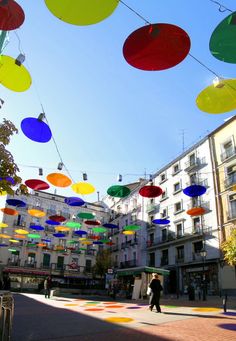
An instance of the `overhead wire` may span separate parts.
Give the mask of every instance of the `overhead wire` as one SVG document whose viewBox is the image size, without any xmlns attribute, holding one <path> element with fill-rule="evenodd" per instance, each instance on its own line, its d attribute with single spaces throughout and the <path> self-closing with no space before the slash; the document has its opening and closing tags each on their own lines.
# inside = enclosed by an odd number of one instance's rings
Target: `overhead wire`
<svg viewBox="0 0 236 341">
<path fill-rule="evenodd" d="M 61 162 L 70 178 L 74 181 L 69 169 L 67 167 L 64 162 L 60 151 L 57 143 L 53 134 L 52 135 L 52 140 L 55 146 L 55 148 Z M 151 22 L 145 18 L 139 13 L 130 6 L 126 4 L 123 0 L 118 0 L 118 1 L 131 11 L 147 24 L 151 25 Z M 219 78 L 223 78 L 213 70 L 206 65 L 201 61 L 190 53 L 188 53 L 189 56 L 214 75 Z M 34 89 L 36 93 L 43 112 L 46 121 L 49 126 L 50 126 L 40 97 L 34 81 L 33 84 Z M 228 10 L 226 11 L 234 12 L 217 1 L 211 0 L 210 1 L 220 6 L 219 10 L 222 12 Z M 18 48 L 20 52 L 24 54 L 21 44 L 21 40 L 16 30 L 14 32 L 18 40 Z M 124 176 L 128 175 L 135 176 L 142 176 L 145 174 L 125 174 Z M 40 167 L 32 166 L 26 166 L 29 167 L 38 168 Z M 230 87 L 235 90 L 236 90 L 234 87 Z M 203 174 L 207 174 L 205 173 L 200 173 Z M 26 64 L 28 64 L 27 61 Z"/>
<path fill-rule="evenodd" d="M 210 0 L 211 2 L 217 4 L 219 7 L 219 11 L 222 12 L 228 11 L 232 13 L 233 13 L 233 11 L 220 3 L 220 2 L 214 0 Z"/>
</svg>

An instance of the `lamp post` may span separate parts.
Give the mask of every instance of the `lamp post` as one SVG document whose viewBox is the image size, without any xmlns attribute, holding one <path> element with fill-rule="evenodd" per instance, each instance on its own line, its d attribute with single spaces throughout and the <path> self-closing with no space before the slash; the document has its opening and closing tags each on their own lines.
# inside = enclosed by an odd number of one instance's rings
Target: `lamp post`
<svg viewBox="0 0 236 341">
<path fill-rule="evenodd" d="M 200 252 L 200 254 L 203 259 L 203 282 L 202 280 L 203 284 L 202 282 L 203 296 L 203 301 L 206 301 L 206 284 L 205 269 L 205 261 L 207 253 L 205 249 L 202 249 Z"/>
</svg>

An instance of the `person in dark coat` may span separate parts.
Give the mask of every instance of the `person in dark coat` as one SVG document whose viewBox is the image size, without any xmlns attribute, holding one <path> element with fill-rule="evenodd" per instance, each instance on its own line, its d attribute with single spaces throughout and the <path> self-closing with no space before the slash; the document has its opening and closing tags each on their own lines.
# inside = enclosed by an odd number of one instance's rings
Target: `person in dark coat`
<svg viewBox="0 0 236 341">
<path fill-rule="evenodd" d="M 155 274 L 152 274 L 152 279 L 149 285 L 149 286 L 151 289 L 152 290 L 149 302 L 149 308 L 152 312 L 154 305 L 155 305 L 157 312 L 161 313 L 160 302 L 160 294 L 163 289 L 157 274 L 153 273 Z"/>
<path fill-rule="evenodd" d="M 51 277 L 49 276 L 45 279 L 44 283 L 45 297 L 46 298 L 50 298 L 51 293 L 52 285 Z"/>
</svg>

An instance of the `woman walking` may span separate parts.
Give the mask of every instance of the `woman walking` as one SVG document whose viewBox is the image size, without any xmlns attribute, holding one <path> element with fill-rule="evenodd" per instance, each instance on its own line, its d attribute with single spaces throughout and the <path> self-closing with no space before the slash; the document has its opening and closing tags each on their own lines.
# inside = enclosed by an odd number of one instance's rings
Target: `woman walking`
<svg viewBox="0 0 236 341">
<path fill-rule="evenodd" d="M 151 288 L 151 294 L 149 302 L 149 310 L 153 311 L 152 310 L 154 306 L 155 305 L 157 312 L 161 313 L 160 302 L 160 293 L 163 289 L 157 274 L 153 273 L 155 274 L 152 274 L 152 279 L 149 285 L 149 288 Z"/>
</svg>

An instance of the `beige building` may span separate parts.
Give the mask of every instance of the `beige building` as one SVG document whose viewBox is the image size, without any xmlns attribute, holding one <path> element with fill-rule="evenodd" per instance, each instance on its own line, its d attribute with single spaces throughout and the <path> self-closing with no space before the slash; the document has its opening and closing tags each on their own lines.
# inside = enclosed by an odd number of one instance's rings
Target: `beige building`
<svg viewBox="0 0 236 341">
<path fill-rule="evenodd" d="M 222 125 L 209 135 L 211 146 L 214 180 L 215 190 L 216 194 L 217 212 L 218 225 L 220 230 L 220 244 L 227 239 L 232 229 L 236 228 L 236 116 L 229 119 Z M 223 254 L 220 263 L 220 277 L 221 289 L 226 289 L 236 291 L 236 285 L 235 268 L 227 265 L 223 262 Z"/>
<path fill-rule="evenodd" d="M 4 206 L 8 210 L 18 210 L 16 215 L 7 214 L 7 210 L 3 215 L 2 222 L 8 226 L 4 227 L 0 227 L 0 267 L 4 274 L 9 274 L 11 279 L 11 285 L 12 289 L 25 290 L 37 289 L 45 276 L 51 275 L 54 282 L 59 282 L 61 287 L 69 286 L 72 288 L 88 288 L 95 284 L 96 279 L 91 271 L 95 262 L 97 251 L 104 245 L 99 245 L 96 238 L 101 235 L 93 231 L 95 226 L 89 225 L 88 220 L 94 219 L 102 224 L 107 221 L 108 214 L 101 203 L 86 203 L 82 206 L 74 206 L 68 205 L 65 201 L 66 197 L 50 193 L 39 191 L 33 191 L 29 196 L 16 195 L 13 197 L 8 195 Z M 27 206 L 22 207 L 15 207 L 9 204 L 9 199 L 15 199 L 23 201 Z M 43 211 L 46 215 L 41 217 L 29 213 L 30 210 Z M 61 217 L 61 219 L 56 221 L 57 225 L 53 225 L 50 216 Z M 85 214 L 84 219 L 80 218 L 79 213 Z M 88 216 L 92 214 L 92 218 Z M 104 240 L 104 234 L 102 236 Z"/>
</svg>

